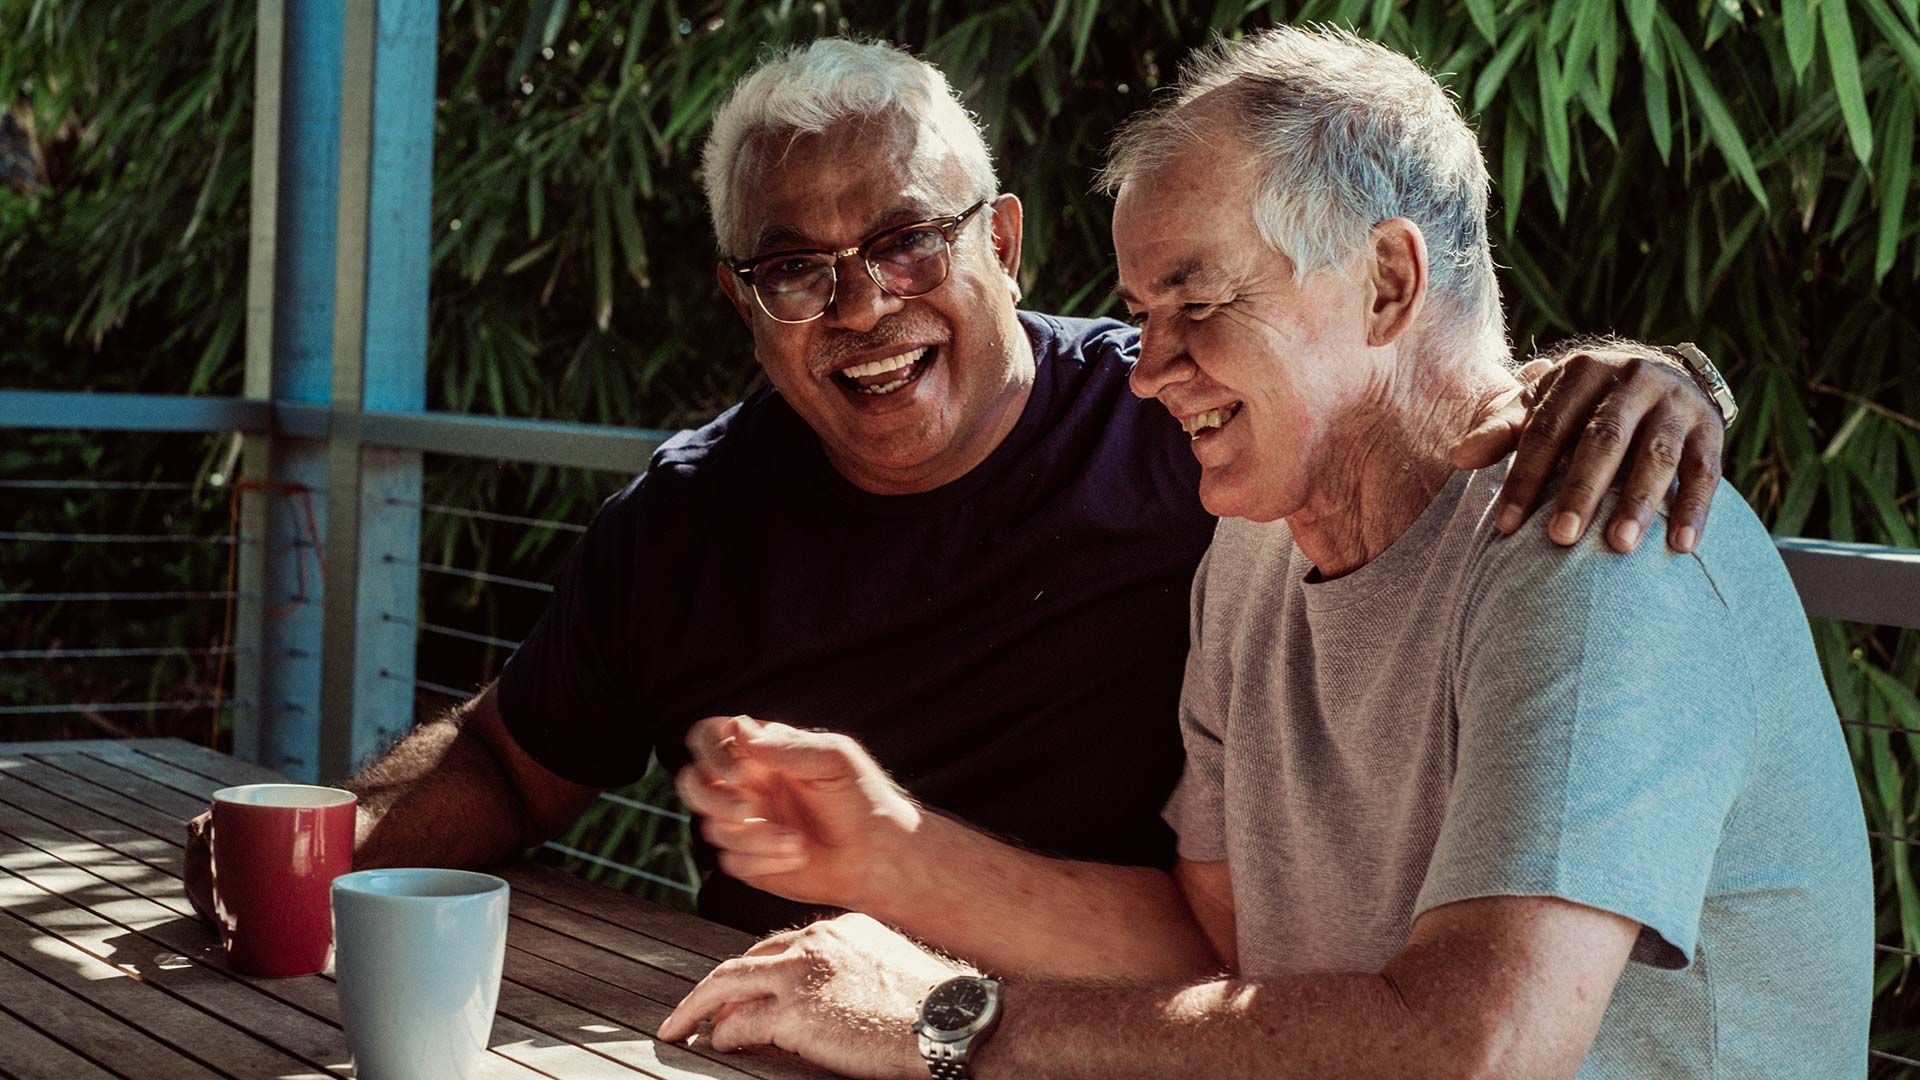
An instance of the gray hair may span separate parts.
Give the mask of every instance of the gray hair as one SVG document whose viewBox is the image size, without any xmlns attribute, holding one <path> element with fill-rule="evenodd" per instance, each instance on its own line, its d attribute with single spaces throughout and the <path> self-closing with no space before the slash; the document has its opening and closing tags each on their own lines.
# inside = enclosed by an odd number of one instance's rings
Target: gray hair
<svg viewBox="0 0 1920 1080">
<path fill-rule="evenodd" d="M 991 198 L 998 190 L 992 159 L 978 123 L 950 87 L 942 73 L 932 65 L 886 43 L 824 37 L 804 46 L 787 48 L 765 60 L 739 82 L 715 115 L 702 154 L 703 182 L 721 253 L 737 258 L 749 243 L 742 204 L 754 155 L 747 151 L 757 140 L 774 135 L 819 134 L 844 121 L 885 116 L 909 116 L 937 130 L 960 158 L 976 198 Z"/>
<path fill-rule="evenodd" d="M 1207 134 L 1197 129 L 1187 108 L 1206 96 L 1228 108 L 1238 136 L 1252 149 L 1260 176 L 1251 206 L 1255 227 L 1264 241 L 1291 261 L 1296 277 L 1349 265 L 1365 248 L 1374 224 L 1402 216 L 1418 225 L 1428 245 L 1430 290 L 1454 318 L 1505 335 L 1486 224 L 1489 180 L 1479 144 L 1446 92 L 1414 60 L 1341 30 L 1278 27 L 1235 41 L 1219 40 L 1186 61 L 1171 96 L 1127 124 L 1114 142 L 1097 182 L 1108 193 L 1173 161 L 1185 146 Z"/>
</svg>

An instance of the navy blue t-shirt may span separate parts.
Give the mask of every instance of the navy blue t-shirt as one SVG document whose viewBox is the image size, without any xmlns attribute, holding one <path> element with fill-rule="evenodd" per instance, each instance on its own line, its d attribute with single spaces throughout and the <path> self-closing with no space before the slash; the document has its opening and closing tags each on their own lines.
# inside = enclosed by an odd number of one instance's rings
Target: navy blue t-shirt
<svg viewBox="0 0 1920 1080">
<path fill-rule="evenodd" d="M 1176 710 L 1187 644 L 1189 585 L 1215 525 L 1197 500 L 1198 469 L 1185 436 L 1159 403 L 1137 400 L 1125 385 L 1138 340 L 1129 326 L 1020 313 L 1038 361 L 1035 385 L 1014 430 L 978 468 L 944 487 L 911 496 L 878 496 L 855 487 L 831 467 L 814 433 L 777 393 L 765 390 L 658 450 L 648 472 L 606 503 L 563 569 L 550 608 L 501 673 L 498 699 L 509 732 L 537 762 L 577 783 L 614 788 L 640 778 L 653 751 L 670 771 L 688 761 L 683 735 L 701 717 L 736 714 L 852 734 L 921 802 L 1044 853 L 1135 865 L 1170 866 L 1174 839 L 1159 815 L 1183 765 Z M 700 897 L 702 914 L 755 933 L 803 922 L 810 910 L 746 887 L 720 873 L 703 843 L 695 855 L 710 874 Z"/>
</svg>

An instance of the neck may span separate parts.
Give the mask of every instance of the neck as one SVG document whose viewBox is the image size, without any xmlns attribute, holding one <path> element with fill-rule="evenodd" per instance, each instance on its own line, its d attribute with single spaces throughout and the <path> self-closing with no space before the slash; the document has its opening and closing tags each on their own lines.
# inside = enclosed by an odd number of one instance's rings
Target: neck
<svg viewBox="0 0 1920 1080">
<path fill-rule="evenodd" d="M 1413 376 L 1388 380 L 1328 426 L 1334 434 L 1323 463 L 1316 467 L 1307 504 L 1287 520 L 1293 539 L 1326 579 L 1352 572 L 1381 555 L 1418 519 L 1455 472 L 1448 459 L 1448 450 L 1495 399 L 1518 385 L 1511 373 L 1497 363 L 1449 359 L 1438 361 L 1403 361 L 1395 367 L 1413 371 Z"/>
</svg>

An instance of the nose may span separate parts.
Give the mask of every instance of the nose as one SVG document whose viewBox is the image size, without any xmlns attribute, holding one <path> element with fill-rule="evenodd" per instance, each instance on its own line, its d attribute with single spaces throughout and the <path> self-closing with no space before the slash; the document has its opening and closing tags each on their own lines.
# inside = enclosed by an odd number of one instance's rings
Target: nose
<svg viewBox="0 0 1920 1080">
<path fill-rule="evenodd" d="M 833 325 L 855 332 L 869 331 L 882 319 L 899 311 L 906 302 L 880 289 L 859 256 L 855 255 L 841 260 L 836 268 L 837 283 L 834 297 L 824 318 Z"/>
<path fill-rule="evenodd" d="M 1129 387 L 1136 396 L 1145 399 L 1155 398 L 1167 388 L 1189 377 L 1192 371 L 1192 361 L 1176 339 L 1155 330 L 1150 325 L 1142 331 L 1138 357 L 1129 377 Z"/>
</svg>

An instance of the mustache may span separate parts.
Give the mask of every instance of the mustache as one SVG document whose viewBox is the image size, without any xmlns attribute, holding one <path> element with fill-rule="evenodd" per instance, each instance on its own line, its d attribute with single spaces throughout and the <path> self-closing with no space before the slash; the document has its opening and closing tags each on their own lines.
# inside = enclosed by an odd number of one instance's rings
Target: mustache
<svg viewBox="0 0 1920 1080">
<path fill-rule="evenodd" d="M 907 346 L 945 343 L 946 336 L 937 324 L 923 323 L 918 320 L 890 319 L 865 332 L 839 334 L 826 340 L 808 363 L 809 372 L 816 377 L 824 377 L 841 368 L 849 357 L 865 352 L 882 350 L 892 346 Z"/>
</svg>

